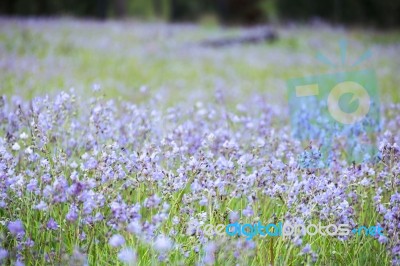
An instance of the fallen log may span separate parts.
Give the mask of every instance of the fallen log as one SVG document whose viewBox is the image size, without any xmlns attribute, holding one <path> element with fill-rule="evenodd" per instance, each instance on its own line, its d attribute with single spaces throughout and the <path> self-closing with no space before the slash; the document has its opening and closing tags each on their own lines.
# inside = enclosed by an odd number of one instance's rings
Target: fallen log
<svg viewBox="0 0 400 266">
<path fill-rule="evenodd" d="M 218 48 L 235 45 L 256 44 L 266 42 L 270 42 L 274 41 L 278 38 L 278 34 L 274 30 L 268 29 L 259 30 L 254 32 L 250 32 L 245 34 L 241 36 L 225 38 L 207 40 L 200 42 L 201 46 L 207 47 Z"/>
</svg>

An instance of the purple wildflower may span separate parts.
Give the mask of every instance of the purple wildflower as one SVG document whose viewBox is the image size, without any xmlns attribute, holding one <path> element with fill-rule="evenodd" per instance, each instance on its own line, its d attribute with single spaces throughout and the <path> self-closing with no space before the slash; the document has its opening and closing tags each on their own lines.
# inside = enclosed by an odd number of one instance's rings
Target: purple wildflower
<svg viewBox="0 0 400 266">
<path fill-rule="evenodd" d="M 154 243 L 154 247 L 158 252 L 163 253 L 167 252 L 171 249 L 172 249 L 173 244 L 171 240 L 167 237 L 162 235 L 158 237 L 157 238 Z"/>
<path fill-rule="evenodd" d="M 51 217 L 47 223 L 47 228 L 51 230 L 56 230 L 60 227 L 59 226 L 53 218 L 52 219 Z"/>
<path fill-rule="evenodd" d="M 69 221 L 76 221 L 78 218 L 78 210 L 76 206 L 75 205 L 71 205 L 69 211 L 66 216 L 66 219 Z"/>
<path fill-rule="evenodd" d="M 0 263 L 3 259 L 7 258 L 8 254 L 7 250 L 0 248 Z"/>
<path fill-rule="evenodd" d="M 307 254 L 311 252 L 311 248 L 310 244 L 306 244 L 306 246 L 302 249 L 302 253 L 305 254 Z"/>
<path fill-rule="evenodd" d="M 133 249 L 129 248 L 123 248 L 118 254 L 118 256 L 119 260 L 128 265 L 136 265 L 136 253 Z"/>
<path fill-rule="evenodd" d="M 112 236 L 109 240 L 109 245 L 113 247 L 118 247 L 123 245 L 124 243 L 125 245 L 125 240 L 123 236 L 119 234 L 116 234 Z"/>
<path fill-rule="evenodd" d="M 8 227 L 9 232 L 15 236 L 20 235 L 18 236 L 23 236 L 25 233 L 23 223 L 19 220 L 14 220 L 16 221 L 9 222 Z"/>
</svg>

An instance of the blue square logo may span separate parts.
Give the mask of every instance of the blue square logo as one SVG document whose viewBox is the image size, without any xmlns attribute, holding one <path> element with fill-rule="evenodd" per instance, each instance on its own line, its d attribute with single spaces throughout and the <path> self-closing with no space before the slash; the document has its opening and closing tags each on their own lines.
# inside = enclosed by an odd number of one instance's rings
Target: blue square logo
<svg viewBox="0 0 400 266">
<path fill-rule="evenodd" d="M 292 79 L 288 81 L 290 117 L 293 135 L 305 144 L 312 142 L 314 148 L 308 147 L 299 157 L 299 165 L 306 168 L 318 168 L 329 167 L 333 160 L 345 160 L 352 163 L 371 161 L 376 157 L 377 151 L 375 143 L 376 133 L 380 127 L 380 111 L 379 98 L 374 70 L 361 70 L 350 72 L 340 72 Z"/>
</svg>

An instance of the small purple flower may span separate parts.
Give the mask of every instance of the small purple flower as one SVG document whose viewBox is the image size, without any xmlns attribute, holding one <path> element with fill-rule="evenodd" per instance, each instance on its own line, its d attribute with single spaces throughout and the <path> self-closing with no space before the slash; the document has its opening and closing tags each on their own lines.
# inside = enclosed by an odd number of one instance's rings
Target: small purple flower
<svg viewBox="0 0 400 266">
<path fill-rule="evenodd" d="M 154 248 L 161 253 L 163 253 L 167 252 L 171 249 L 173 245 L 171 240 L 167 237 L 163 236 L 159 236 L 154 243 Z"/>
<path fill-rule="evenodd" d="M 133 233 L 139 235 L 142 231 L 142 226 L 139 222 L 135 221 L 134 221 L 129 224 L 128 223 L 127 230 L 131 233 Z"/>
<path fill-rule="evenodd" d="M 199 205 L 202 206 L 206 206 L 208 203 L 208 199 L 205 197 L 204 197 L 199 201 Z"/>
<path fill-rule="evenodd" d="M 119 260 L 123 262 L 128 265 L 135 265 L 136 263 L 136 253 L 133 249 L 129 248 L 123 248 L 118 254 L 118 256 Z"/>
<path fill-rule="evenodd" d="M 37 187 L 38 182 L 37 179 L 31 179 L 29 183 L 27 185 L 27 190 L 30 191 L 34 191 Z"/>
<path fill-rule="evenodd" d="M 389 240 L 388 239 L 386 236 L 382 235 L 380 235 L 378 239 L 379 242 L 381 243 L 385 243 Z"/>
<path fill-rule="evenodd" d="M 3 259 L 7 258 L 8 254 L 7 250 L 0 248 L 0 263 Z"/>
<path fill-rule="evenodd" d="M 302 243 L 302 239 L 300 237 L 296 237 L 293 241 L 295 245 L 296 246 L 300 246 Z"/>
<path fill-rule="evenodd" d="M 249 217 L 253 215 L 254 213 L 250 205 L 246 207 L 242 212 L 244 216 Z"/>
<path fill-rule="evenodd" d="M 161 202 L 161 200 L 156 194 L 149 197 L 150 198 L 145 199 L 144 204 L 145 207 L 152 208 L 158 206 Z"/>
<path fill-rule="evenodd" d="M 72 196 L 78 196 L 82 191 L 84 187 L 83 187 L 82 183 L 78 181 L 78 182 L 72 184 L 68 189 L 68 194 L 70 194 Z"/>
<path fill-rule="evenodd" d="M 15 263 L 14 265 L 17 266 L 24 266 L 25 265 L 22 261 L 18 259 Z"/>
<path fill-rule="evenodd" d="M 82 241 L 86 239 L 87 237 L 85 232 L 81 232 L 79 236 L 79 239 Z"/>
<path fill-rule="evenodd" d="M 388 211 L 384 216 L 385 220 L 389 220 L 389 221 L 393 219 L 393 213 L 390 211 Z"/>
<path fill-rule="evenodd" d="M 210 265 L 211 265 L 215 263 L 215 253 L 217 249 L 217 247 L 215 243 L 213 242 L 211 242 L 207 244 L 204 249 L 205 253 L 204 259 L 203 259 L 205 264 Z"/>
<path fill-rule="evenodd" d="M 24 242 L 25 246 L 30 248 L 34 246 L 35 242 L 31 239 L 29 238 Z"/>
<path fill-rule="evenodd" d="M 47 223 L 47 228 L 51 230 L 57 230 L 59 226 L 58 225 L 54 219 L 52 218 L 51 217 Z"/>
<path fill-rule="evenodd" d="M 71 205 L 71 206 L 68 213 L 67 212 L 66 219 L 69 221 L 76 221 L 78 218 L 78 210 L 76 206 L 75 205 Z"/>
<path fill-rule="evenodd" d="M 9 229 L 10 233 L 14 235 L 14 236 L 19 235 L 23 236 L 25 233 L 23 223 L 19 220 L 15 220 L 17 221 L 9 222 L 8 227 L 8 231 Z"/>
<path fill-rule="evenodd" d="M 97 160 L 92 157 L 90 157 L 87 162 L 86 162 L 84 166 L 85 166 L 85 169 L 90 170 L 95 169 L 98 163 Z"/>
<path fill-rule="evenodd" d="M 122 246 L 125 242 L 125 240 L 123 236 L 119 234 L 116 234 L 112 236 L 109 240 L 109 245 L 113 247 L 117 247 Z"/>
<path fill-rule="evenodd" d="M 396 193 L 392 195 L 390 201 L 392 203 L 399 202 L 400 204 L 400 193 Z"/>
<path fill-rule="evenodd" d="M 39 204 L 38 203 L 35 207 L 35 209 L 42 210 L 42 211 L 47 210 L 48 206 L 44 201 L 40 201 Z"/>
<path fill-rule="evenodd" d="M 231 223 L 237 222 L 240 218 L 240 216 L 238 212 L 234 211 L 233 211 L 229 213 L 229 219 Z"/>
<path fill-rule="evenodd" d="M 305 254 L 307 254 L 311 252 L 311 248 L 310 244 L 306 244 L 306 246 L 302 249 L 302 253 Z"/>
<path fill-rule="evenodd" d="M 83 211 L 85 214 L 89 214 L 92 213 L 93 210 L 96 206 L 96 204 L 94 200 L 90 197 L 89 197 L 84 201 L 83 206 Z"/>
</svg>

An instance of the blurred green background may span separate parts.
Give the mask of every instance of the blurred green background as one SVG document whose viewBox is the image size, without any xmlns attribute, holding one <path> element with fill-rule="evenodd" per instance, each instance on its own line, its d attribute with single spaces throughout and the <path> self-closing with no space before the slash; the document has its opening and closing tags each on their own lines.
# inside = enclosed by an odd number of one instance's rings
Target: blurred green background
<svg viewBox="0 0 400 266">
<path fill-rule="evenodd" d="M 222 92 L 230 103 L 237 103 L 249 98 L 253 95 L 264 95 L 267 100 L 276 103 L 286 104 L 286 79 L 319 74 L 370 68 L 375 70 L 383 100 L 399 102 L 400 64 L 398 57 L 400 50 L 400 35 L 398 31 L 380 31 L 355 28 L 344 29 L 331 27 L 323 24 L 302 26 L 274 26 L 279 35 L 277 41 L 246 45 L 238 45 L 216 48 L 202 46 L 201 42 L 206 39 L 217 39 L 240 36 L 249 30 L 241 27 L 222 28 L 218 26 L 208 26 L 193 24 L 167 24 L 158 22 L 122 21 L 111 20 L 105 23 L 88 20 L 56 19 L 0 19 L 0 90 L 3 95 L 18 95 L 27 98 L 51 92 L 73 88 L 83 94 L 90 93 L 94 84 L 99 84 L 108 97 L 121 97 L 125 99 L 137 101 L 155 98 L 162 99 L 161 103 L 205 101 L 212 99 L 216 93 Z M 344 66 L 339 65 L 341 61 L 339 42 L 342 38 L 348 41 L 347 58 Z M 373 56 L 355 68 L 350 66 L 367 50 L 371 50 Z M 337 67 L 326 65 L 315 59 L 318 52 L 325 54 Z"/>
<path fill-rule="evenodd" d="M 83 94 L 90 93 L 95 83 L 104 88 L 106 96 L 135 100 L 159 98 L 168 106 L 171 102 L 209 100 L 217 93 L 224 93 L 228 103 L 238 103 L 252 95 L 264 95 L 267 100 L 279 104 L 286 104 L 286 79 L 324 73 L 371 68 L 375 68 L 383 100 L 398 102 L 400 98 L 398 91 L 400 67 L 400 34 L 398 30 L 400 1 L 334 0 L 320 1 L 258 0 L 254 1 L 236 0 L 195 1 L 175 0 L 81 0 L 61 0 L 57 1 L 45 0 L 30 1 L 24 0 L 5 0 L 0 2 L 0 14 L 4 15 L 0 20 L 0 93 L 8 95 L 18 95 L 28 98 L 50 92 L 73 88 Z M 235 45 L 215 49 L 200 45 L 204 40 L 215 39 L 236 38 L 256 29 L 258 25 L 266 25 L 278 34 L 277 41 L 246 45 Z M 316 60 L 317 52 L 323 53 L 334 62 L 340 62 L 339 40 L 348 40 L 347 61 L 345 65 L 332 68 Z M 356 69 L 350 67 L 368 49 L 374 55 Z"/>
</svg>

